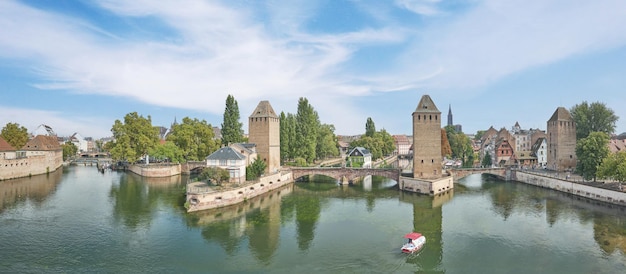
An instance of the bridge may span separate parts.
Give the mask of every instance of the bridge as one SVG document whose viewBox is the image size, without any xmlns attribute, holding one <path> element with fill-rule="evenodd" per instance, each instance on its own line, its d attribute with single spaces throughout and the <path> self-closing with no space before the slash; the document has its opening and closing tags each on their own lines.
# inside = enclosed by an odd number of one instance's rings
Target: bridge
<svg viewBox="0 0 626 274">
<path fill-rule="evenodd" d="M 203 169 L 207 167 L 206 161 L 188 161 L 185 163 L 181 164 L 181 172 L 186 174 L 195 173 L 200 173 Z"/>
<path fill-rule="evenodd" d="M 509 180 L 511 176 L 510 175 L 510 170 L 506 168 L 452 168 L 447 170 L 453 177 L 455 181 L 470 175 L 475 174 L 490 174 L 505 180 Z"/>
<path fill-rule="evenodd" d="M 293 179 L 297 179 L 304 176 L 311 175 L 322 175 L 331 177 L 341 182 L 350 182 L 357 178 L 364 177 L 369 175 L 382 176 L 398 182 L 401 174 L 401 170 L 389 168 L 385 169 L 369 168 L 357 168 L 335 167 L 293 167 L 291 168 Z"/>
</svg>

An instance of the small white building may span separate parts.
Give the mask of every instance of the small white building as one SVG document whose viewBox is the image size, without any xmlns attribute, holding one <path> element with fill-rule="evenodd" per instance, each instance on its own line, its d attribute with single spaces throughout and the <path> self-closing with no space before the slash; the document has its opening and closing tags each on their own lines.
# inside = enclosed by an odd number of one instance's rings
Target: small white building
<svg viewBox="0 0 626 274">
<path fill-rule="evenodd" d="M 543 168 L 547 166 L 547 142 L 546 138 L 540 138 L 533 144 L 531 152 L 533 156 L 537 157 L 537 166 Z"/>
<path fill-rule="evenodd" d="M 240 153 L 232 147 L 223 147 L 218 150 L 210 155 L 206 157 L 206 163 L 208 167 L 216 167 L 224 169 L 228 171 L 230 175 L 230 182 L 244 182 L 246 179 L 246 156 Z"/>
<path fill-rule="evenodd" d="M 78 148 L 78 152 L 85 152 L 89 151 L 89 142 L 78 133 L 74 133 L 69 139 L 69 141 L 75 145 Z"/>
<path fill-rule="evenodd" d="M 352 167 L 356 167 L 371 168 L 372 166 L 372 155 L 370 151 L 369 150 L 362 147 L 355 147 L 350 151 L 349 156 L 349 160 L 351 164 Z"/>
</svg>

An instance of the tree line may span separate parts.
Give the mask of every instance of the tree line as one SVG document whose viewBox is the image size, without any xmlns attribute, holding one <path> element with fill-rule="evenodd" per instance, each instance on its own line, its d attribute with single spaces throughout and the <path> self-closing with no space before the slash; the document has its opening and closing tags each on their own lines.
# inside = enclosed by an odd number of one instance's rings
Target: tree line
<svg viewBox="0 0 626 274">
<path fill-rule="evenodd" d="M 111 129 L 115 141 L 106 143 L 103 147 L 114 160 L 133 163 L 148 155 L 157 160 L 178 163 L 203 160 L 222 145 L 247 141 L 244 136 L 237 102 L 232 95 L 228 95 L 222 125 L 222 138 L 216 141 L 212 125 L 203 120 L 186 117 L 179 123 L 172 125 L 171 132 L 166 138 L 165 142 L 161 143 L 158 129 L 152 125 L 150 116 L 145 117 L 135 112 L 127 113 L 122 121 L 116 119 Z M 601 102 L 589 103 L 585 101 L 569 109 L 576 126 L 576 155 L 578 159 L 576 170 L 585 180 L 608 179 L 626 181 L 626 151 L 611 153 L 608 148 L 610 137 L 614 132 L 618 118 L 611 109 Z M 297 114 L 280 112 L 280 120 L 281 164 L 308 165 L 317 160 L 340 155 L 334 124 L 321 124 L 318 114 L 305 98 L 299 98 Z M 369 116 L 366 122 L 364 135 L 350 144 L 350 149 L 359 146 L 371 151 L 373 159 L 379 159 L 396 149 L 392 136 L 384 130 L 377 131 L 373 120 Z M 447 126 L 442 129 L 442 155 L 462 160 L 464 167 L 472 166 L 475 158 L 469 137 L 461 132 L 456 132 L 452 126 Z M 0 136 L 16 149 L 22 148 L 28 141 L 29 135 L 26 128 L 16 123 L 7 123 L 2 129 Z M 70 141 L 62 145 L 65 159 L 76 154 L 77 148 Z M 483 164 L 488 165 L 491 159 L 483 159 Z M 262 174 L 260 170 L 253 170 L 251 174 Z M 478 131 L 477 136 L 485 132 Z"/>
<path fill-rule="evenodd" d="M 287 165 L 306 166 L 312 164 L 317 160 L 339 156 L 339 152 L 337 138 L 334 132 L 336 128 L 331 124 L 322 124 L 316 111 L 306 98 L 302 97 L 298 100 L 297 110 L 296 114 L 280 112 L 280 143 L 281 165 Z"/>
</svg>

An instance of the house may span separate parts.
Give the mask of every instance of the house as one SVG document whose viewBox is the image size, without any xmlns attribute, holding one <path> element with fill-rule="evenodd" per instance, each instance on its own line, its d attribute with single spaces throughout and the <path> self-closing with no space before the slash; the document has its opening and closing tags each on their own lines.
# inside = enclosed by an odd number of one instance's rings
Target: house
<svg viewBox="0 0 626 274">
<path fill-rule="evenodd" d="M 346 155 L 348 153 L 349 147 L 349 143 L 344 141 L 339 140 L 338 143 L 337 141 L 339 148 L 341 156 L 342 155 Z"/>
<path fill-rule="evenodd" d="M 50 126 L 43 124 L 42 124 L 37 127 L 37 128 L 32 134 L 32 136 L 44 135 L 45 136 L 56 136 L 56 134 Z"/>
<path fill-rule="evenodd" d="M 514 164 L 515 138 L 511 135 L 509 131 L 503 128 L 498 132 L 495 143 L 495 161 L 493 161 L 496 165 L 501 166 L 511 165 Z"/>
<path fill-rule="evenodd" d="M 394 140 L 396 148 L 395 154 L 401 156 L 408 156 L 409 154 L 409 150 L 411 146 L 411 143 L 406 135 L 393 135 Z"/>
<path fill-rule="evenodd" d="M 536 157 L 532 155 L 532 151 L 529 151 L 524 150 L 520 151 L 515 151 L 514 155 L 515 157 L 515 161 L 519 167 L 524 168 L 530 168 L 536 165 L 537 159 Z"/>
<path fill-rule="evenodd" d="M 89 150 L 88 145 L 89 147 L 89 142 L 78 133 L 74 133 L 71 137 L 70 135 L 69 141 L 73 144 L 78 148 L 78 152 L 88 152 Z"/>
<path fill-rule="evenodd" d="M 255 144 L 247 143 L 235 143 L 228 145 L 246 157 L 245 165 L 248 166 L 250 165 L 257 159 L 258 155 L 256 151 L 256 146 Z"/>
<path fill-rule="evenodd" d="M 481 162 L 488 154 L 493 164 L 496 164 L 496 156 L 495 151 L 496 143 L 498 132 L 492 125 L 482 136 L 480 140 L 480 156 Z"/>
<path fill-rule="evenodd" d="M 16 157 L 16 150 L 4 139 L 0 136 L 0 159 L 15 159 Z"/>
<path fill-rule="evenodd" d="M 206 157 L 206 165 L 209 167 L 215 167 L 224 169 L 228 171 L 230 176 L 230 182 L 236 183 L 240 183 L 246 181 L 246 157 L 240 153 L 232 147 L 223 147 Z"/>
<path fill-rule="evenodd" d="M 372 162 L 372 155 L 370 151 L 369 150 L 362 147 L 354 147 L 350 152 L 348 156 L 349 158 L 349 162 L 351 167 L 356 167 L 371 168 Z"/>
<path fill-rule="evenodd" d="M 540 168 L 545 168 L 547 164 L 547 141 L 545 137 L 537 139 L 537 140 L 533 145 L 531 149 L 531 152 L 534 157 L 536 157 L 537 161 L 536 162 L 536 166 Z"/>
</svg>

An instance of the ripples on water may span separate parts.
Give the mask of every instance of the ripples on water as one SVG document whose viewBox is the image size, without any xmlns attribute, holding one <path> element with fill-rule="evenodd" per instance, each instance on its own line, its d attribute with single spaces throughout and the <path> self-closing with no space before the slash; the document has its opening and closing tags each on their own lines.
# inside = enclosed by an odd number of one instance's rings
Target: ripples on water
<svg viewBox="0 0 626 274">
<path fill-rule="evenodd" d="M 607 206 L 570 197 L 564 194 L 517 183 L 499 181 L 479 176 L 471 176 L 461 180 L 453 193 L 432 197 L 400 192 L 395 187 L 395 182 L 376 177 L 369 181 L 351 186 L 340 186 L 331 182 L 299 183 L 233 207 L 187 214 L 182 207 L 185 183 L 191 180 L 186 177 L 149 179 L 126 173 L 98 173 L 95 167 L 70 167 L 50 175 L 0 182 L 0 273 L 55 272 L 117 272 L 194 273 L 254 272 L 289 273 L 403 273 L 420 271 L 454 273 L 619 273 L 626 269 L 626 214 L 623 208 Z M 427 238 L 427 244 L 420 253 L 409 255 L 399 253 L 403 235 L 412 230 L 422 232 Z"/>
</svg>

